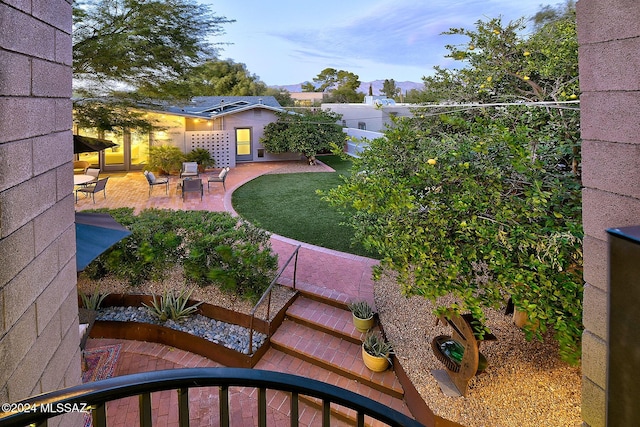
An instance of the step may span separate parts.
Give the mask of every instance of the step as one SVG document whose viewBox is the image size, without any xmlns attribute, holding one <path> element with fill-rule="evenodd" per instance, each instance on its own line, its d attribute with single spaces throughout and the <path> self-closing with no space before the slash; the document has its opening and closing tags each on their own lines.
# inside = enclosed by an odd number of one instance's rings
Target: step
<svg viewBox="0 0 640 427">
<path fill-rule="evenodd" d="M 265 354 L 255 368 L 279 372 L 289 373 L 317 380 L 349 390 L 363 396 L 368 397 L 408 416 L 413 417 L 404 401 L 401 399 L 372 388 L 356 380 L 347 378 L 336 373 L 318 366 L 271 347 Z M 339 418 L 353 422 L 356 418 L 356 411 L 337 405 L 331 405 L 332 413 Z M 304 401 L 317 407 L 321 407 L 321 400 L 305 396 Z"/>
<path fill-rule="evenodd" d="M 296 322 L 324 332 L 337 337 L 343 338 L 356 344 L 360 344 L 366 335 L 358 330 L 353 326 L 352 316 L 351 312 L 346 309 L 328 305 L 314 299 L 303 296 L 299 296 L 293 304 L 287 309 L 286 316 Z"/>
<path fill-rule="evenodd" d="M 349 341 L 286 319 L 271 338 L 271 346 L 276 349 L 289 354 L 350 379 L 356 380 L 370 387 L 397 398 L 403 398 L 403 390 L 393 370 L 389 369 L 381 373 L 372 372 L 363 363 L 361 353 L 361 345 Z"/>
</svg>

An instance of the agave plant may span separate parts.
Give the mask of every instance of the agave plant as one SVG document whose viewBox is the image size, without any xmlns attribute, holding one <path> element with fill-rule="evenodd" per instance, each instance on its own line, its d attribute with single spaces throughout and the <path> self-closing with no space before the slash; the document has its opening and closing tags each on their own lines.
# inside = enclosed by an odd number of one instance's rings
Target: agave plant
<svg viewBox="0 0 640 427">
<path fill-rule="evenodd" d="M 349 304 L 348 307 L 354 316 L 360 319 L 368 319 L 372 317 L 374 313 L 372 308 L 367 301 L 357 301 Z"/>
<path fill-rule="evenodd" d="M 181 321 L 195 313 L 202 302 L 199 302 L 193 305 L 188 305 L 192 290 L 183 289 L 179 292 L 172 290 L 166 290 L 158 300 L 154 295 L 151 305 L 143 304 L 147 309 L 149 313 L 163 322 L 170 319 L 176 321 Z"/>
<path fill-rule="evenodd" d="M 365 337 L 363 344 L 364 350 L 369 354 L 376 357 L 384 357 L 390 361 L 390 356 L 393 352 L 392 344 L 386 341 L 379 333 L 369 332 Z"/>
<path fill-rule="evenodd" d="M 92 294 L 87 294 L 81 293 L 80 295 L 82 302 L 83 308 L 90 310 L 99 310 L 101 305 L 101 304 L 108 294 L 100 294 L 97 287 Z"/>
</svg>

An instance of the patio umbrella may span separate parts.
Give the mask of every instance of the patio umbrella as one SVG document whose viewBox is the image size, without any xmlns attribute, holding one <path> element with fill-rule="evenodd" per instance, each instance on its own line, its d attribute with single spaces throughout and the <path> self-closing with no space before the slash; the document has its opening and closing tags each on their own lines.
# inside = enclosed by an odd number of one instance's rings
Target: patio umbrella
<svg viewBox="0 0 640 427">
<path fill-rule="evenodd" d="M 113 245 L 132 233 L 112 218 L 110 214 L 100 213 L 84 213 L 78 212 L 75 214 L 76 234 L 76 251 L 77 271 L 79 272 L 85 269 L 87 265 Z"/>
<path fill-rule="evenodd" d="M 84 136 L 77 135 L 73 135 L 74 149 L 74 154 L 82 153 L 87 152 L 94 152 L 104 150 L 104 149 L 113 147 L 119 145 L 109 140 L 95 138 Z"/>
</svg>

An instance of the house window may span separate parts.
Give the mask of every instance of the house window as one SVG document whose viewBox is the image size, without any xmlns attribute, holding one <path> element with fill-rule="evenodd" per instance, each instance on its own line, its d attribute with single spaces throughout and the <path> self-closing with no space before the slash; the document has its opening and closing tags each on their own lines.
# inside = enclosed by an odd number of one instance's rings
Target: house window
<svg viewBox="0 0 640 427">
<path fill-rule="evenodd" d="M 366 123 L 364 122 L 358 122 L 358 129 L 362 130 L 366 130 Z"/>
</svg>

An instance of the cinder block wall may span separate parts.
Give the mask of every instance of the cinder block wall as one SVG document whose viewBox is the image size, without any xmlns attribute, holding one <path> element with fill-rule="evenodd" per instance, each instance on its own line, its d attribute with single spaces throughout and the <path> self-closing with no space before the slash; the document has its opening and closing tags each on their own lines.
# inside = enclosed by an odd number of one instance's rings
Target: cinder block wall
<svg viewBox="0 0 640 427">
<path fill-rule="evenodd" d="M 14 402 L 34 394 L 79 384 L 81 368 L 79 346 L 75 258 L 75 242 L 72 156 L 71 54 L 72 0 L 0 0 L 0 402 Z"/>
<path fill-rule="evenodd" d="M 583 377 L 582 413 L 585 424 L 594 427 L 605 426 L 607 343 L 607 305 L 608 283 L 607 237 L 605 232 L 607 228 L 640 224 L 640 80 L 638 73 L 640 66 L 640 2 L 633 0 L 579 0 L 577 4 L 581 95 L 581 130 L 583 141 L 583 194 L 585 279 L 586 283 L 584 296 Z"/>
</svg>

